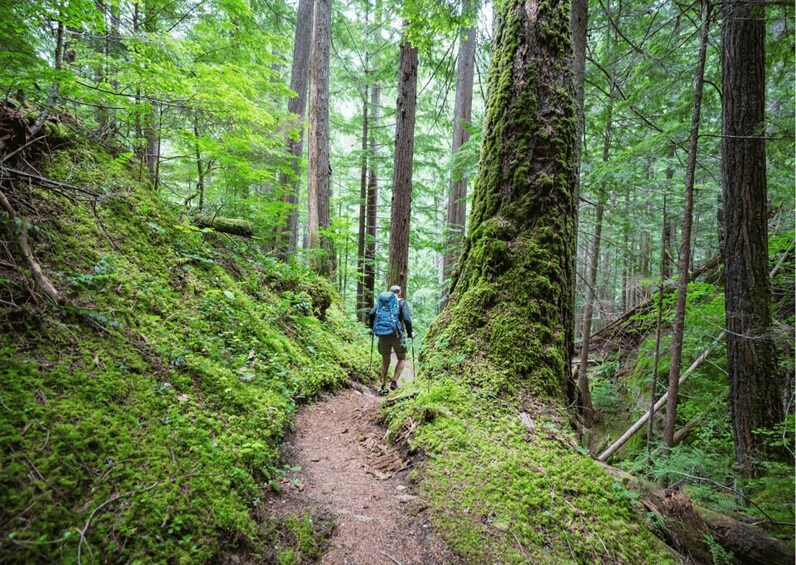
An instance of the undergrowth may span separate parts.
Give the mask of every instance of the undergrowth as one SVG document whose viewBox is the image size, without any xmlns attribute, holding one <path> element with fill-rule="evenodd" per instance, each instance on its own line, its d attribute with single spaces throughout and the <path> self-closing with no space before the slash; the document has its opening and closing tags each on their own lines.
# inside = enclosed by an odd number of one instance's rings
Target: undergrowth
<svg viewBox="0 0 796 565">
<path fill-rule="evenodd" d="M 0 272 L 0 444 L 2 448 L 0 483 L 0 560 L 15 562 L 214 562 L 227 553 L 264 554 L 277 543 L 255 516 L 283 475 L 279 446 L 299 403 L 367 372 L 366 340 L 341 312 L 331 283 L 258 254 L 246 244 L 190 225 L 176 210 L 163 204 L 128 168 L 128 155 L 115 158 L 79 143 L 43 165 L 45 175 L 99 191 L 103 195 L 96 208 L 55 191 L 33 186 L 7 193 L 39 213 L 32 236 L 37 257 L 67 301 L 60 307 L 30 300 L 29 286 L 16 269 Z M 6 236 L 13 230 L 7 217 L 0 217 L 0 229 Z"/>
</svg>

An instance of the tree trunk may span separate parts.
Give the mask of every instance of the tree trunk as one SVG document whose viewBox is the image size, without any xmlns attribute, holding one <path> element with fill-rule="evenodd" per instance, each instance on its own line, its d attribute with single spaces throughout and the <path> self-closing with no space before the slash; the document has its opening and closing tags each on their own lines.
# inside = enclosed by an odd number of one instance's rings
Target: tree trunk
<svg viewBox="0 0 796 565">
<path fill-rule="evenodd" d="M 331 13 L 331 0 L 316 0 L 314 45 L 312 55 L 310 98 L 310 140 L 309 144 L 310 172 L 308 204 L 309 223 L 308 228 L 309 247 L 312 253 L 311 260 L 314 269 L 317 273 L 329 276 L 333 275 L 331 250 L 324 236 L 322 243 L 320 230 L 329 228 L 330 165 L 329 146 L 329 65 Z"/>
<path fill-rule="evenodd" d="M 400 51 L 398 93 L 396 116 L 396 131 L 393 173 L 393 185 L 388 274 L 387 272 L 387 285 L 399 285 L 407 296 L 409 235 L 412 193 L 412 176 L 417 87 L 418 51 L 405 36 Z M 404 22 L 405 29 L 409 23 Z"/>
<path fill-rule="evenodd" d="M 49 114 L 56 101 L 60 82 L 57 78 L 51 86 L 50 92 L 44 108 L 33 124 L 30 129 L 30 137 L 34 138 L 41 129 L 49 116 Z M 59 12 L 59 19 L 56 32 L 56 41 L 54 59 L 54 68 L 57 72 L 61 70 L 64 56 L 65 32 L 66 34 L 64 22 L 60 18 L 61 14 Z"/>
<path fill-rule="evenodd" d="M 575 112 L 568 59 L 570 51 L 568 34 L 549 35 L 543 31 L 554 28 L 566 30 L 568 23 L 560 3 L 539 4 L 514 0 L 501 5 L 489 78 L 489 98 L 483 132 L 479 174 L 475 184 L 470 229 L 459 265 L 452 277 L 448 304 L 433 326 L 426 341 L 426 353 L 431 357 L 440 347 L 440 356 L 449 360 L 458 352 L 479 357 L 475 371 L 498 371 L 505 390 L 526 390 L 561 407 L 575 397 L 570 367 L 573 350 L 573 304 L 575 225 Z M 459 378 L 477 380 L 478 374 L 467 373 Z M 536 25 L 537 18 L 550 28 Z"/>
<path fill-rule="evenodd" d="M 143 132 L 145 144 L 144 157 L 148 172 L 156 187 L 158 183 L 158 175 L 160 148 L 160 119 L 158 106 L 153 102 L 147 102 L 148 107 L 143 126 Z M 154 34 L 157 30 L 157 19 L 158 11 L 152 0 L 146 0 L 144 4 L 144 31 L 149 34 Z"/>
<path fill-rule="evenodd" d="M 359 218 L 357 249 L 357 277 L 356 306 L 357 318 L 364 323 L 367 322 L 367 316 L 369 308 L 369 301 L 365 291 L 364 271 L 365 267 L 365 243 L 367 231 L 367 202 L 368 180 L 368 87 L 367 82 L 364 86 L 362 120 L 361 158 Z M 366 51 L 365 59 L 367 67 L 368 54 Z"/>
<path fill-rule="evenodd" d="M 297 94 L 288 100 L 288 111 L 296 115 L 298 124 L 298 136 L 288 135 L 286 141 L 287 150 L 293 157 L 292 163 L 293 175 L 289 176 L 285 173 L 280 173 L 279 184 L 285 188 L 284 201 L 291 205 L 284 229 L 285 235 L 281 248 L 281 257 L 286 260 L 293 256 L 298 244 L 298 205 L 301 174 L 301 162 L 304 140 L 304 116 L 306 111 L 311 49 L 314 15 L 314 0 L 299 0 L 295 33 L 290 88 Z"/>
<path fill-rule="evenodd" d="M 602 187 L 596 211 L 594 238 L 592 242 L 587 288 L 587 299 L 584 310 L 581 331 L 581 340 L 580 359 L 578 369 L 577 383 L 579 396 L 579 406 L 583 424 L 587 429 L 593 425 L 594 415 L 587 372 L 589 352 L 589 340 L 591 333 L 597 275 L 599 269 L 600 245 L 606 194 L 605 187 Z"/>
<path fill-rule="evenodd" d="M 378 172 L 376 162 L 378 146 L 375 135 L 379 125 L 380 107 L 380 85 L 377 81 L 373 86 L 371 93 L 371 107 L 372 127 L 370 127 L 370 153 L 367 195 L 367 224 L 365 248 L 364 254 L 365 258 L 364 267 L 364 290 L 366 301 L 372 300 L 375 293 L 376 267 L 375 263 L 376 257 L 376 239 L 378 223 L 377 211 L 378 203 Z"/>
<path fill-rule="evenodd" d="M 464 127 L 465 122 L 469 124 L 471 120 L 476 44 L 476 28 L 474 23 L 460 38 L 457 67 L 457 77 L 454 110 L 452 155 L 455 156 L 461 146 L 469 140 L 469 133 Z M 451 179 L 448 197 L 445 250 L 443 256 L 443 285 L 441 306 L 447 298 L 447 284 L 464 240 L 466 217 L 467 178 Z M 474 18 L 477 7 L 472 0 L 464 0 L 462 7 L 462 14 Z"/>
<path fill-rule="evenodd" d="M 205 190 L 204 167 L 202 160 L 201 151 L 199 141 L 199 111 L 195 109 L 194 116 L 194 121 L 193 125 L 195 154 L 197 171 L 197 192 L 199 199 L 198 211 L 202 212 L 204 207 Z"/>
<path fill-rule="evenodd" d="M 656 328 L 654 354 L 650 386 L 650 413 L 647 438 L 647 452 L 649 455 L 654 432 L 654 419 L 655 403 L 657 396 L 658 370 L 660 357 L 664 288 L 664 276 L 666 261 L 666 231 L 668 223 L 667 212 L 667 196 L 664 191 L 663 206 L 663 212 L 660 272 L 661 276 L 658 288 L 658 299 L 656 319 Z"/>
<path fill-rule="evenodd" d="M 782 379 L 777 367 L 776 350 L 772 339 L 768 263 L 767 190 L 764 122 L 765 106 L 765 8 L 747 1 L 732 1 L 725 6 L 723 29 L 723 110 L 722 177 L 725 227 L 724 234 L 725 288 L 727 340 L 727 364 L 730 381 L 730 398 L 737 462 L 746 476 L 755 474 L 762 443 L 755 430 L 772 426 L 784 418 L 782 399 Z"/>
<path fill-rule="evenodd" d="M 679 278 L 672 338 L 666 418 L 664 433 L 664 440 L 667 446 L 672 446 L 674 438 L 684 329 L 685 325 L 685 311 L 688 286 L 691 250 L 691 232 L 693 213 L 693 199 L 695 168 L 696 164 L 706 53 L 710 16 L 710 4 L 705 0 L 702 5 L 702 15 L 700 33 L 700 43 L 698 59 L 695 75 L 694 98 L 689 145 L 689 152 L 686 166 L 685 195 L 682 234 L 679 259 Z"/>
<path fill-rule="evenodd" d="M 607 189 L 605 181 L 601 181 L 599 189 L 599 197 L 596 209 L 595 225 L 590 256 L 590 264 L 586 291 L 587 295 L 581 329 L 581 339 L 580 360 L 578 368 L 577 382 L 579 398 L 579 407 L 583 423 L 586 428 L 590 428 L 594 420 L 594 413 L 587 373 L 589 349 L 589 340 L 591 333 L 593 312 L 596 293 L 597 275 L 599 268 L 600 249 L 601 245 L 604 210 L 607 199 Z M 603 148 L 602 155 L 603 162 L 607 162 L 610 156 L 613 121 L 613 99 L 615 87 L 612 69 L 608 104 L 606 111 L 606 120 L 604 128 Z M 610 53 L 613 42 L 609 33 L 607 41 L 607 51 Z"/>
<path fill-rule="evenodd" d="M 368 124 L 369 57 L 369 51 L 366 49 L 364 59 L 364 70 L 365 80 L 362 99 L 362 124 L 360 186 L 359 217 L 357 248 L 356 306 L 356 316 L 362 323 L 366 323 L 370 300 L 365 290 L 365 253 L 367 229 L 368 156 Z M 365 19 L 364 23 L 366 30 L 366 43 L 370 42 L 370 29 L 368 25 L 370 1 L 366 0 Z"/>
</svg>

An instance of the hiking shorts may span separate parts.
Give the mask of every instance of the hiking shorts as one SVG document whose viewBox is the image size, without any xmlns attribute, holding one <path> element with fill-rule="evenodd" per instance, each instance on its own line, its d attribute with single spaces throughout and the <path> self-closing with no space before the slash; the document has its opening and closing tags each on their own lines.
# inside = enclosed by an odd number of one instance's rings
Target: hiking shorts
<svg viewBox="0 0 796 565">
<path fill-rule="evenodd" d="M 382 357 L 389 357 L 392 351 L 394 351 L 398 360 L 404 360 L 406 356 L 406 349 L 402 337 L 390 336 L 379 336 L 378 350 Z"/>
</svg>

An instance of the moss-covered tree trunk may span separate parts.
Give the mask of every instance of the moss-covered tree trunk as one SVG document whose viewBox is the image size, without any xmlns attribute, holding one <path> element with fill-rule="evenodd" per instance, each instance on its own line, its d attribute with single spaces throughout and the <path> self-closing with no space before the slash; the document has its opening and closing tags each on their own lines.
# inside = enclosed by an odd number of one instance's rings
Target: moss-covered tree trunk
<svg viewBox="0 0 796 565">
<path fill-rule="evenodd" d="M 462 258 L 452 278 L 449 303 L 432 328 L 428 349 L 431 356 L 439 345 L 479 359 L 480 373 L 495 375 L 500 387 L 542 395 L 562 404 L 571 385 L 570 370 L 573 342 L 573 311 L 572 296 L 575 231 L 575 104 L 568 61 L 570 46 L 567 3 L 561 0 L 545 2 L 510 0 L 500 9 L 489 77 L 490 94 L 484 128 L 479 175 L 475 184 L 470 236 L 466 240 Z"/>
</svg>

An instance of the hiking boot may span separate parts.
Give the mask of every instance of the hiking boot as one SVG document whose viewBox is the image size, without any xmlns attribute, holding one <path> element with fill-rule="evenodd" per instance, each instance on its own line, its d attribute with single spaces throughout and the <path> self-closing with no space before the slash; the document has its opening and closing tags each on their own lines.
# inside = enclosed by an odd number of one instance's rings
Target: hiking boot
<svg viewBox="0 0 796 565">
<path fill-rule="evenodd" d="M 390 384 L 390 389 L 392 390 L 396 390 L 398 387 L 398 383 L 394 380 L 392 380 Z"/>
</svg>

